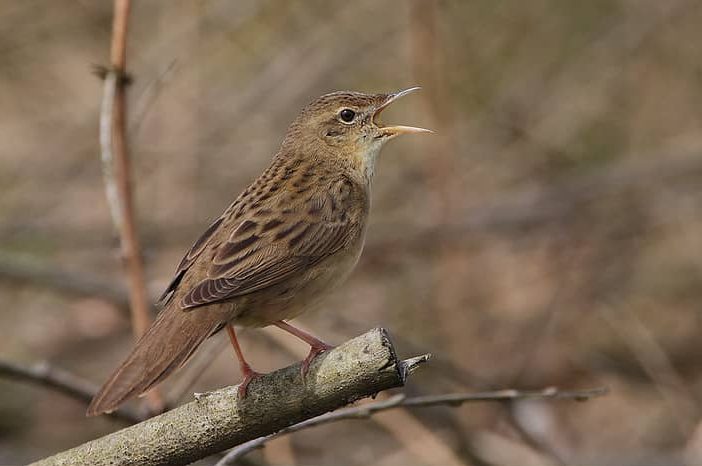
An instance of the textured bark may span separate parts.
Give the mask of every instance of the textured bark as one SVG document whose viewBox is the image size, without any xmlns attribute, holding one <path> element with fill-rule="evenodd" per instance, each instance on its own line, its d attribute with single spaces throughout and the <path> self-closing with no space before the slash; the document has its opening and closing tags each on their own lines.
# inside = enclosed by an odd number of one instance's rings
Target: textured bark
<svg viewBox="0 0 702 466">
<path fill-rule="evenodd" d="M 386 389 L 403 385 L 407 376 L 426 356 L 406 361 L 399 361 L 385 329 L 374 329 L 316 358 L 303 382 L 299 363 L 253 380 L 248 388 L 248 396 L 242 401 L 238 400 L 236 386 L 231 386 L 210 393 L 197 395 L 195 400 L 169 412 L 37 462 L 35 465 L 183 465 L 250 440 L 272 433 L 295 423 L 311 418 Z"/>
</svg>

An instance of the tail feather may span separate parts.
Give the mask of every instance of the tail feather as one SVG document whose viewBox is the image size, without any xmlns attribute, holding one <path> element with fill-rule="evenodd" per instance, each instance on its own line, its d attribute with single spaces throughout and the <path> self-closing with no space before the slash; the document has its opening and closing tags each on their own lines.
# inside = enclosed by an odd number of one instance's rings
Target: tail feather
<svg viewBox="0 0 702 466">
<path fill-rule="evenodd" d="M 139 340 L 131 353 L 118 369 L 111 376 L 93 399 L 87 410 L 87 416 L 93 416 L 112 411 L 124 402 L 147 391 L 183 365 L 205 339 L 220 329 L 223 323 L 214 312 L 185 312 L 174 307 L 168 307 L 161 312 L 154 323 Z"/>
</svg>

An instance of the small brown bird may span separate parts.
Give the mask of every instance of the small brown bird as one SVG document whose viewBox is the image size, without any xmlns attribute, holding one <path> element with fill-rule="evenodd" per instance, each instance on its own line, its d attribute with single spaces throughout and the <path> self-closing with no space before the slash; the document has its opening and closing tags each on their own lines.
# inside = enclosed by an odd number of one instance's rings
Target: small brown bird
<svg viewBox="0 0 702 466">
<path fill-rule="evenodd" d="M 370 188 L 376 158 L 383 144 L 401 134 L 432 132 L 426 129 L 403 126 L 382 126 L 379 121 L 380 112 L 397 99 L 420 88 L 416 87 L 395 93 L 370 95 L 356 92 L 336 92 L 322 96 L 305 107 L 290 126 L 279 150 L 271 164 L 207 229 L 186 254 L 162 297 L 163 309 L 128 357 L 107 381 L 88 407 L 89 416 L 111 411 L 127 400 L 147 391 L 183 365 L 205 339 L 226 327 L 244 376 L 238 394 L 244 398 L 249 383 L 256 375 L 243 356 L 233 325 L 252 327 L 274 325 L 304 340 L 312 348 L 303 363 L 303 376 L 315 356 L 332 347 L 286 322 L 319 304 L 324 294 L 348 276 L 361 254 L 370 206 Z"/>
</svg>

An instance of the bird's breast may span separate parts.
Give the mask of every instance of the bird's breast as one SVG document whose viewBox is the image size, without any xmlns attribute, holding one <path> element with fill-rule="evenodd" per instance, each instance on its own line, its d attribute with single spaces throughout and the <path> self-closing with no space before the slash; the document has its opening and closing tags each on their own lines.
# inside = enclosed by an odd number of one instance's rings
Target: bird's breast
<svg viewBox="0 0 702 466">
<path fill-rule="evenodd" d="M 292 319 L 306 312 L 318 310 L 327 296 L 348 277 L 357 263 L 363 248 L 365 230 L 361 231 L 357 238 L 352 244 L 285 281 L 262 291 L 248 295 L 245 302 L 240 305 L 236 316 L 232 321 L 235 325 L 255 327 L 263 327 L 278 321 Z"/>
</svg>

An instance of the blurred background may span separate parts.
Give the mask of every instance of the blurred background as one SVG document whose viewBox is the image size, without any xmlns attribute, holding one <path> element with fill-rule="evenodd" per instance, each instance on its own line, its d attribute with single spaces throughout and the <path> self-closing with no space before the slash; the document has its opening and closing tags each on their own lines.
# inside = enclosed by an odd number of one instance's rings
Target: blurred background
<svg viewBox="0 0 702 466">
<path fill-rule="evenodd" d="M 702 47 L 702 2 L 691 0 L 534 0 L 296 1 L 134 1 L 130 22 L 128 67 L 135 81 L 129 88 L 129 123 L 138 228 L 143 245 L 149 293 L 161 294 L 185 250 L 271 160 L 290 121 L 305 103 L 326 92 L 343 89 L 381 93 L 420 84 L 424 90 L 391 107 L 383 121 L 435 128 L 435 137 L 404 137 L 387 146 L 378 162 L 367 247 L 356 271 L 319 314 L 302 316 L 297 323 L 334 344 L 378 326 L 388 327 L 404 357 L 431 351 L 435 358 L 413 377 L 404 392 L 411 395 L 509 388 L 528 389 L 609 387 L 610 395 L 581 403 L 562 401 L 479 404 L 389 412 L 364 421 L 348 421 L 317 427 L 276 441 L 248 457 L 247 464 L 347 465 L 702 465 L 702 314 Z M 108 62 L 112 4 L 85 0 L 0 0 L 0 358 L 26 364 L 43 361 L 100 384 L 133 345 L 119 244 L 107 206 L 99 158 L 98 117 L 102 87 L 90 67 Z M 0 378 L 0 464 L 18 464 L 49 455 L 122 427 L 116 420 L 84 418 L 85 405 L 48 389 Z M 237 383 L 241 375 L 222 334 L 208 342 L 189 366 L 162 385 L 170 400 L 186 401 L 195 393 Z M 242 346 L 255 368 L 266 372 L 293 363 L 306 353 L 305 345 L 274 328 L 242 332 Z"/>
</svg>

